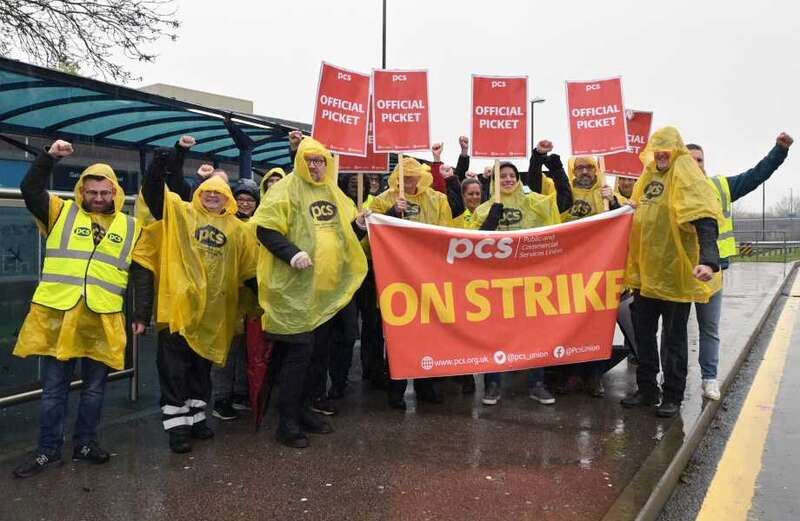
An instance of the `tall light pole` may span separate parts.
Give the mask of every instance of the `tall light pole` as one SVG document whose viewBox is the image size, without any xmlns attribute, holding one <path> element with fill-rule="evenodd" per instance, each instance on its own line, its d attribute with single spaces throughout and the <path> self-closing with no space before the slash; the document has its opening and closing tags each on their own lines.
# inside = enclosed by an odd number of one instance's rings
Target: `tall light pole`
<svg viewBox="0 0 800 521">
<path fill-rule="evenodd" d="M 386 17 L 386 0 L 383 0 L 382 3 L 382 69 L 386 69 L 386 34 L 387 30 Z"/>
<path fill-rule="evenodd" d="M 537 97 L 530 100 L 530 104 L 531 108 L 530 113 L 531 137 L 531 143 L 532 149 L 535 148 L 535 144 L 534 131 L 535 128 L 534 123 L 534 108 L 536 103 L 542 103 L 546 101 L 545 98 Z"/>
</svg>

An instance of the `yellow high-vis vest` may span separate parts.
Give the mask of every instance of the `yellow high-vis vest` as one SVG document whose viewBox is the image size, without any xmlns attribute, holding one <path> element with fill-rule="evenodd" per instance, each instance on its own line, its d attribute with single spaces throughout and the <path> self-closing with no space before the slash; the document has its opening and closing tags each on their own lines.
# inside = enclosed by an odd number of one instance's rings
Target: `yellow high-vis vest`
<svg viewBox="0 0 800 521">
<path fill-rule="evenodd" d="M 114 313 L 122 311 L 128 282 L 128 277 L 134 244 L 141 230 L 136 220 L 120 211 L 115 217 L 102 239 L 94 246 L 91 217 L 73 201 L 66 201 L 46 241 L 46 251 L 41 278 L 33 297 L 33 302 L 51 308 L 65 311 L 72 308 L 85 296 L 87 308 L 97 313 Z"/>
<path fill-rule="evenodd" d="M 708 178 L 709 183 L 714 189 L 721 206 L 724 218 L 723 223 L 719 226 L 718 246 L 720 257 L 722 259 L 734 256 L 738 254 L 738 248 L 734 233 L 734 227 L 732 215 L 732 203 L 730 189 L 727 178 L 722 176 Z"/>
</svg>

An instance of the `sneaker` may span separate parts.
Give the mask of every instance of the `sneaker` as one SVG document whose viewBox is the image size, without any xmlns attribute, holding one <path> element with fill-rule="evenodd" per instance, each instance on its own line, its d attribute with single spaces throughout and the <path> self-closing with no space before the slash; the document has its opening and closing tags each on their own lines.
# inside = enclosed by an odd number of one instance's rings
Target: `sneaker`
<svg viewBox="0 0 800 521">
<path fill-rule="evenodd" d="M 539 382 L 529 389 L 529 395 L 530 399 L 537 401 L 541 404 L 549 405 L 555 403 L 555 397 L 550 393 L 542 382 Z"/>
<path fill-rule="evenodd" d="M 702 385 L 703 397 L 715 401 L 720 400 L 721 394 L 718 382 L 716 379 L 702 379 Z"/>
<path fill-rule="evenodd" d="M 73 461 L 81 460 L 96 464 L 102 464 L 107 462 L 110 458 L 110 454 L 99 446 L 94 440 L 89 443 L 75 447 L 73 453 Z"/>
<path fill-rule="evenodd" d="M 664 418 L 671 418 L 675 416 L 679 413 L 680 407 L 680 403 L 675 402 L 666 400 L 656 409 L 656 416 Z"/>
<path fill-rule="evenodd" d="M 187 453 L 192 450 L 190 436 L 190 428 L 186 427 L 179 427 L 168 430 L 169 440 L 169 446 L 171 451 L 178 454 Z"/>
<path fill-rule="evenodd" d="M 243 395 L 234 395 L 232 401 L 231 405 L 234 410 L 239 411 L 246 411 L 251 410 L 248 396 Z"/>
<path fill-rule="evenodd" d="M 209 428 L 205 420 L 192 425 L 190 433 L 190 437 L 194 439 L 202 440 L 206 440 L 212 438 L 214 434 L 213 430 Z"/>
<path fill-rule="evenodd" d="M 482 398 L 481 402 L 485 405 L 491 406 L 497 404 L 501 397 L 500 386 L 499 382 L 491 382 L 486 389 Z"/>
<path fill-rule="evenodd" d="M 332 416 L 337 414 L 337 411 L 328 400 L 324 398 L 319 398 L 321 399 L 314 400 L 311 405 L 310 408 L 313 412 L 327 416 Z"/>
<path fill-rule="evenodd" d="M 630 394 L 621 400 L 621 405 L 625 408 L 645 407 L 658 405 L 660 398 L 657 393 L 655 394 L 647 394 L 637 390 L 635 393 Z"/>
<path fill-rule="evenodd" d="M 50 465 L 59 465 L 61 462 L 61 458 L 60 454 L 49 455 L 39 451 L 30 452 L 28 459 L 13 470 L 13 475 L 19 478 L 27 478 L 38 474 Z"/>
<path fill-rule="evenodd" d="M 605 393 L 604 385 L 600 376 L 591 376 L 587 384 L 587 389 L 589 393 L 592 397 L 599 398 L 603 397 Z"/>
<path fill-rule="evenodd" d="M 219 401 L 215 403 L 212 413 L 212 416 L 223 421 L 232 421 L 238 419 L 239 415 L 236 409 L 232 405 L 231 401 Z"/>
</svg>

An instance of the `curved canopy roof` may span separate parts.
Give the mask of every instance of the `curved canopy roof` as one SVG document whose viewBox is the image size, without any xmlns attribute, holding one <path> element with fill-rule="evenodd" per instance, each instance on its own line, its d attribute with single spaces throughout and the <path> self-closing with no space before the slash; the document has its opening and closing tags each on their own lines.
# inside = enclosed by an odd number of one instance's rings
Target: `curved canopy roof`
<svg viewBox="0 0 800 521">
<path fill-rule="evenodd" d="M 233 112 L 202 106 L 12 60 L 0 57 L 0 132 L 62 138 L 96 145 L 140 149 L 149 149 L 173 145 L 181 135 L 191 134 L 198 142 L 190 156 L 236 162 L 250 150 L 253 167 L 290 166 L 287 134 L 292 130 L 310 131 L 309 125 L 280 119 Z"/>
</svg>

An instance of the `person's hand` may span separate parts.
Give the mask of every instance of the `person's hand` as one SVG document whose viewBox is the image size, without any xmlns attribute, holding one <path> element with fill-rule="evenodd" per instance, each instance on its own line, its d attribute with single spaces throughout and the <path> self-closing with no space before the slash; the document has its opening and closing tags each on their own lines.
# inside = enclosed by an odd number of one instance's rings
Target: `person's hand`
<svg viewBox="0 0 800 521">
<path fill-rule="evenodd" d="M 145 332 L 146 328 L 146 324 L 144 322 L 138 321 L 133 321 L 131 324 L 132 333 L 135 335 L 141 335 Z"/>
<path fill-rule="evenodd" d="M 484 178 L 490 179 L 492 178 L 494 174 L 494 170 L 492 166 L 485 166 L 482 174 Z"/>
<path fill-rule="evenodd" d="M 441 156 L 443 149 L 443 143 L 436 143 L 432 145 L 431 150 L 433 155 L 434 161 L 434 162 L 438 162 L 441 161 Z"/>
<path fill-rule="evenodd" d="M 454 169 L 452 166 L 446 165 L 442 165 L 440 169 L 441 174 L 444 179 L 447 179 L 454 176 Z"/>
<path fill-rule="evenodd" d="M 602 197 L 610 202 L 612 202 L 614 196 L 613 195 L 613 191 L 611 187 L 607 186 L 603 186 L 600 191 Z"/>
<path fill-rule="evenodd" d="M 540 140 L 536 147 L 536 151 L 542 154 L 549 154 L 553 149 L 553 143 L 548 140 Z"/>
<path fill-rule="evenodd" d="M 637 209 L 638 205 L 638 204 L 631 201 L 629 201 L 625 204 L 628 206 L 629 206 L 635 210 Z"/>
<path fill-rule="evenodd" d="M 303 270 L 307 269 L 313 265 L 312 261 L 308 253 L 304 251 L 299 251 L 290 261 L 290 265 L 291 267 L 299 270 Z"/>
<path fill-rule="evenodd" d="M 785 132 L 781 132 L 776 140 L 776 144 L 788 150 L 793 143 L 793 138 Z"/>
<path fill-rule="evenodd" d="M 57 140 L 52 143 L 48 151 L 48 154 L 55 158 L 59 159 L 70 155 L 74 152 L 72 144 L 66 141 L 62 140 Z"/>
<path fill-rule="evenodd" d="M 403 213 L 407 210 L 408 206 L 408 204 L 405 198 L 403 197 L 398 197 L 396 200 L 394 207 L 396 213 Z"/>
<path fill-rule="evenodd" d="M 197 175 L 204 180 L 209 178 L 214 171 L 214 167 L 209 164 L 202 164 L 197 171 Z"/>
<path fill-rule="evenodd" d="M 366 229 L 366 218 L 373 212 L 369 209 L 363 209 L 361 213 L 358 214 L 355 221 L 357 225 L 362 229 Z"/>
<path fill-rule="evenodd" d="M 289 145 L 291 150 L 297 150 L 301 141 L 304 137 L 303 133 L 299 130 L 295 130 L 290 132 L 288 136 L 289 138 Z"/>
<path fill-rule="evenodd" d="M 459 139 L 459 143 L 461 150 L 461 155 L 464 156 L 468 156 L 469 154 L 469 138 L 466 136 L 460 136 Z"/>
<path fill-rule="evenodd" d="M 192 136 L 188 135 L 183 135 L 180 139 L 178 143 L 179 146 L 188 150 L 189 149 L 193 147 L 196 143 L 196 141 Z"/>
<path fill-rule="evenodd" d="M 712 268 L 706 265 L 696 265 L 693 271 L 693 276 L 700 281 L 707 282 L 713 279 L 713 272 Z"/>
<path fill-rule="evenodd" d="M 468 171 L 465 173 L 465 177 L 471 179 L 477 179 L 479 174 L 473 171 Z"/>
</svg>

